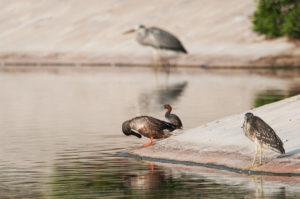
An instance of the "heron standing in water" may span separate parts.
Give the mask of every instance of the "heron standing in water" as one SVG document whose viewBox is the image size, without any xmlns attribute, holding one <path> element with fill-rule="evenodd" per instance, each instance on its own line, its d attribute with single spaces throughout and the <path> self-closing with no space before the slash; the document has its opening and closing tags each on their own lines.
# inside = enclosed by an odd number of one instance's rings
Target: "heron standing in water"
<svg viewBox="0 0 300 199">
<path fill-rule="evenodd" d="M 178 38 L 177 38 L 172 34 L 166 31 L 156 27 L 150 27 L 148 28 L 143 25 L 137 25 L 132 29 L 125 32 L 123 33 L 125 34 L 129 33 L 136 32 L 136 39 L 138 43 L 144 46 L 150 46 L 154 48 L 155 48 L 154 55 L 154 61 L 156 66 L 158 61 L 157 55 L 157 51 L 162 49 L 163 50 L 168 50 L 176 52 L 178 52 L 186 54 L 188 53 L 184 47 L 181 43 Z"/>
</svg>

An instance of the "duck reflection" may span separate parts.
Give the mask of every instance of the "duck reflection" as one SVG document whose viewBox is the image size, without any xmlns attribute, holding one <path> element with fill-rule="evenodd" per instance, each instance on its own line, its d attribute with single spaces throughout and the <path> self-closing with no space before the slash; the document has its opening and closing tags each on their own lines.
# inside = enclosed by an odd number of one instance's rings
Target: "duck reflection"
<svg viewBox="0 0 300 199">
<path fill-rule="evenodd" d="M 149 170 L 147 171 L 140 172 L 135 174 L 130 174 L 124 175 L 123 179 L 125 186 L 129 188 L 134 190 L 137 189 L 149 190 L 150 191 L 154 189 L 162 186 L 167 181 L 166 174 L 163 170 L 155 169 L 155 168 L 151 163 L 147 162 L 144 163 L 149 166 Z"/>
<path fill-rule="evenodd" d="M 197 174 L 191 171 L 185 172 L 189 169 L 176 168 L 168 166 L 158 165 L 152 162 L 145 162 L 127 158 L 122 158 L 114 156 L 104 159 L 102 154 L 98 152 L 96 154 L 82 157 L 64 156 L 53 165 L 53 174 L 49 176 L 47 197 L 52 198 L 148 198 L 237 198 L 284 198 L 290 196 L 292 192 L 286 192 L 285 187 L 281 184 L 270 182 L 270 178 L 274 176 L 243 176 L 245 185 L 251 184 L 251 188 L 238 183 L 235 178 L 229 178 L 224 183 L 224 176 L 206 173 Z M 293 194 L 294 198 L 299 198 L 299 194 Z M 276 179 L 277 182 L 282 179 Z"/>
<path fill-rule="evenodd" d="M 147 92 L 141 93 L 138 100 L 139 108 L 141 112 L 149 112 L 153 110 L 157 110 L 159 108 L 164 104 L 173 104 L 178 101 L 181 95 L 182 95 L 186 88 L 188 84 L 189 83 L 185 81 L 183 82 L 174 84 L 167 87 L 161 87 L 157 89 Z"/>
<path fill-rule="evenodd" d="M 152 196 L 160 196 L 166 192 L 171 194 L 175 191 L 171 185 L 172 183 L 172 176 L 168 175 L 165 170 L 156 167 L 149 162 L 143 162 L 143 164 L 134 160 L 123 158 L 115 158 L 112 160 L 101 160 L 94 156 L 90 159 L 62 159 L 54 165 L 54 172 L 50 179 L 49 186 L 50 184 L 50 189 L 49 193 L 52 198 L 91 198 L 101 196 L 120 196 L 118 197 L 127 196 L 148 196 L 151 191 L 151 197 L 145 197 L 148 198 L 152 198 Z"/>
</svg>

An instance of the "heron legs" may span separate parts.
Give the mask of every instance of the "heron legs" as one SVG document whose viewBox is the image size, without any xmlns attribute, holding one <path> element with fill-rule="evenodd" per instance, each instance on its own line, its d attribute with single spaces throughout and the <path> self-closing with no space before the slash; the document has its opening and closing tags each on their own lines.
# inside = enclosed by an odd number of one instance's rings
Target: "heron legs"
<svg viewBox="0 0 300 199">
<path fill-rule="evenodd" d="M 153 57 L 154 67 L 155 79 L 155 83 L 157 87 L 158 77 L 156 76 L 158 76 L 157 72 L 158 68 L 158 50 L 154 49 L 153 50 Z"/>
<path fill-rule="evenodd" d="M 259 164 L 255 164 L 258 153 L 258 147 L 256 143 L 255 146 L 255 152 L 253 160 L 252 165 L 247 168 L 248 169 L 249 169 L 261 166 L 262 164 L 262 156 L 263 152 L 262 149 L 262 145 L 258 145 L 260 146 L 260 160 Z"/>
<path fill-rule="evenodd" d="M 255 152 L 253 160 L 251 167 L 253 167 L 256 161 L 257 155 L 258 153 L 257 146 L 255 143 Z"/>
<path fill-rule="evenodd" d="M 263 154 L 262 145 L 260 145 L 260 161 L 259 165 L 262 165 L 262 156 Z"/>
<path fill-rule="evenodd" d="M 159 58 L 160 60 L 158 49 L 154 49 L 153 52 L 153 57 L 154 65 L 154 69 L 157 70 L 158 68 L 159 62 Z"/>
<path fill-rule="evenodd" d="M 153 140 L 153 137 L 151 137 L 149 142 L 143 145 L 145 147 L 151 145 Z"/>
</svg>

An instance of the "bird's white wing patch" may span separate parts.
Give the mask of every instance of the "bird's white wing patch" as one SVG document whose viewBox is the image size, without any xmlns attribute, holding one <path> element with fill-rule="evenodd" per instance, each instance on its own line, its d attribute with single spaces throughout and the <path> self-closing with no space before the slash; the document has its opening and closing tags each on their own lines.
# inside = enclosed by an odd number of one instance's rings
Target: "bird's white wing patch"
<svg viewBox="0 0 300 199">
<path fill-rule="evenodd" d="M 130 130 L 136 133 L 140 134 L 137 130 L 133 129 Z"/>
</svg>

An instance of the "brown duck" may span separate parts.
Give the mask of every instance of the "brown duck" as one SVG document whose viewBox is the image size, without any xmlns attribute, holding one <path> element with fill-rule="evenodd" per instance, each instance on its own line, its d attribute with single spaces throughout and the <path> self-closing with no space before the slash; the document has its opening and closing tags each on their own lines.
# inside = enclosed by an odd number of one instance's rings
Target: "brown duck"
<svg viewBox="0 0 300 199">
<path fill-rule="evenodd" d="M 169 104 L 167 104 L 163 106 L 165 107 L 163 108 L 167 109 L 167 112 L 165 114 L 165 118 L 171 123 L 176 126 L 177 129 L 181 129 L 183 128 L 182 123 L 180 119 L 177 115 L 173 114 L 171 114 L 172 108 Z"/>
<path fill-rule="evenodd" d="M 122 126 L 122 130 L 123 132 L 126 136 L 133 135 L 139 138 L 143 137 L 140 135 L 150 138 L 149 142 L 143 145 L 144 146 L 148 146 L 152 144 L 153 139 L 159 139 L 168 137 L 172 134 L 169 133 L 176 129 L 176 126 L 168 122 L 163 121 L 149 116 L 139 116 L 127 121 L 123 122 Z"/>
</svg>

